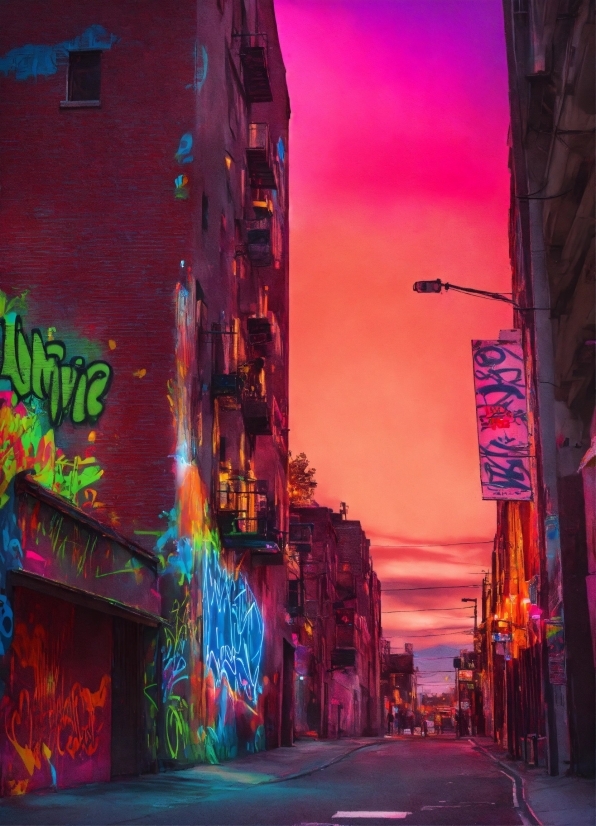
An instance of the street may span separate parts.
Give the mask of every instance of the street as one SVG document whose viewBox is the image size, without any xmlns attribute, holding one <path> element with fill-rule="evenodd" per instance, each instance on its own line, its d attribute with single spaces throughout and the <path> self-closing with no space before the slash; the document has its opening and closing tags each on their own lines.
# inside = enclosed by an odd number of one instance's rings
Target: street
<svg viewBox="0 0 596 826">
<path fill-rule="evenodd" d="M 108 784 L 86 786 L 54 794 L 32 795 L 5 799 L 0 806 L 0 824 L 200 824 L 304 826 L 318 824 L 366 824 L 373 826 L 397 819 L 407 824 L 449 825 L 490 824 L 501 826 L 534 822 L 508 775 L 471 741 L 446 738 L 401 738 L 367 743 L 334 764 L 295 779 L 279 780 L 258 770 L 261 755 L 234 763 L 235 773 L 232 783 L 225 765 L 150 776 Z M 262 757 L 283 759 L 292 749 L 282 749 Z"/>
</svg>

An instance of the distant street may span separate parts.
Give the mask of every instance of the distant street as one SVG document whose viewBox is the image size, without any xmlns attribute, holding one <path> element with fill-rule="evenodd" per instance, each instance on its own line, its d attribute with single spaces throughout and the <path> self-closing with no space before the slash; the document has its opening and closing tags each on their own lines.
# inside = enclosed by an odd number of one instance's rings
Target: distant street
<svg viewBox="0 0 596 826">
<path fill-rule="evenodd" d="M 147 777 L 117 783 L 82 787 L 57 794 L 33 795 L 5 800 L 0 806 L 0 824 L 195 824 L 237 826 L 278 824 L 282 826 L 333 824 L 376 826 L 396 820 L 409 824 L 504 826 L 532 822 L 524 818 L 515 804 L 520 802 L 513 792 L 512 781 L 497 764 L 467 740 L 445 738 L 377 740 L 330 766 L 300 778 L 264 784 L 255 771 L 256 760 L 246 761 L 246 773 L 237 760 L 235 781 L 219 775 L 217 766 L 208 776 L 187 772 Z M 284 749 L 276 752 L 281 760 L 290 750 Z M 375 817 L 373 813 L 384 813 L 384 817 Z"/>
</svg>

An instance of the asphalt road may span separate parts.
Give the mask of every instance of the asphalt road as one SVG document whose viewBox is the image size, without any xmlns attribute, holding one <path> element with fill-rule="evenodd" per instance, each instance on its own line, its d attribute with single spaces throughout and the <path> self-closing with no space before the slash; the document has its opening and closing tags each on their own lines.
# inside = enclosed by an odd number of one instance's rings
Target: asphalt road
<svg viewBox="0 0 596 826">
<path fill-rule="evenodd" d="M 377 742 L 348 756 L 339 762 L 304 777 L 259 785 L 251 785 L 250 781 L 232 786 L 215 778 L 205 784 L 190 783 L 173 773 L 156 777 L 154 782 L 141 779 L 54 794 L 11 800 L 0 805 L 0 823 L 23 824 L 202 824 L 208 826 L 327 826 L 377 826 L 394 822 L 448 826 L 528 824 L 534 822 L 525 815 L 519 787 L 514 795 L 514 784 L 498 765 L 468 740 L 409 739 Z"/>
</svg>

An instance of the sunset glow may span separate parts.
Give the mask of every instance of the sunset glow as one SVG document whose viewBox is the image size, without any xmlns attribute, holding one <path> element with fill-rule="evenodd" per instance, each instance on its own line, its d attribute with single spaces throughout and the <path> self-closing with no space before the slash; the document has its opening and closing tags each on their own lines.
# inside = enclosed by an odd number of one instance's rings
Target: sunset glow
<svg viewBox="0 0 596 826">
<path fill-rule="evenodd" d="M 341 499 L 350 505 L 349 517 L 359 519 L 374 543 L 373 558 L 384 589 L 479 582 L 488 563 L 495 526 L 495 504 L 481 500 L 474 412 L 470 339 L 492 337 L 511 325 L 510 311 L 497 304 L 454 293 L 422 297 L 411 290 L 414 280 L 435 278 L 485 289 L 506 290 L 510 278 L 507 232 L 508 187 L 507 148 L 508 110 L 501 6 L 497 0 L 476 3 L 458 2 L 280 0 L 276 11 L 292 100 L 291 165 L 292 400 L 291 445 L 294 452 L 305 451 L 318 472 L 317 502 L 336 508 Z M 400 649 L 407 639 L 419 648 L 444 643 L 465 647 L 472 637 L 450 629 L 472 626 L 469 611 L 383 614 L 384 633 Z M 478 593 L 469 589 L 385 593 L 383 611 L 427 607 L 461 607 L 460 597 Z M 424 543 L 469 543 L 478 540 L 485 543 L 433 547 Z"/>
</svg>

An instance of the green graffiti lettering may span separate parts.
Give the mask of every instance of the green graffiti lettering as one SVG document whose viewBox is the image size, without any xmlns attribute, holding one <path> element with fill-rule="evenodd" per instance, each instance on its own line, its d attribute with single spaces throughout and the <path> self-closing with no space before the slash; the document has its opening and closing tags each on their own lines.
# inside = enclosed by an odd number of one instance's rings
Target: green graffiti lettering
<svg viewBox="0 0 596 826">
<path fill-rule="evenodd" d="M 0 378 L 10 381 L 13 390 L 20 400 L 32 395 L 48 402 L 48 414 L 52 427 L 59 426 L 68 415 L 75 424 L 94 423 L 104 410 L 104 400 L 112 382 L 113 372 L 110 365 L 102 361 L 94 361 L 86 365 L 84 357 L 74 356 L 67 365 L 63 363 L 66 356 L 66 348 L 63 342 L 53 340 L 44 343 L 41 333 L 37 328 L 32 331 L 30 347 L 20 316 L 11 314 L 0 318 Z"/>
<path fill-rule="evenodd" d="M 35 329 L 32 332 L 32 361 L 31 390 L 35 396 L 41 399 L 47 398 L 50 392 L 53 372 L 58 369 L 59 363 L 64 357 L 65 349 L 61 342 L 51 342 L 55 345 L 61 345 L 61 353 L 59 348 L 55 348 L 58 352 L 51 353 L 49 344 L 45 347 L 39 330 Z"/>
<path fill-rule="evenodd" d="M 85 406 L 89 417 L 94 420 L 101 415 L 104 407 L 103 400 L 109 389 L 112 380 L 113 372 L 110 366 L 106 362 L 97 361 L 89 364 L 87 368 L 86 375 L 88 385 Z"/>
<path fill-rule="evenodd" d="M 22 398 L 31 393 L 31 355 L 26 337 L 22 328 L 21 316 L 17 316 L 13 319 L 1 319 L 3 344 L 2 363 L 0 377 L 10 380 L 14 390 Z"/>
<path fill-rule="evenodd" d="M 74 398 L 71 415 L 72 421 L 76 424 L 81 424 L 85 422 L 86 416 L 86 412 L 85 403 L 87 387 L 87 378 L 85 373 L 81 373 L 79 378 Z"/>
</svg>

